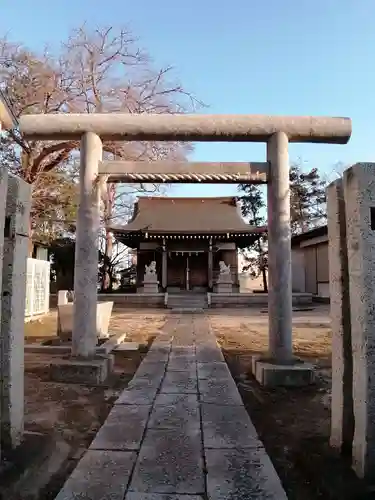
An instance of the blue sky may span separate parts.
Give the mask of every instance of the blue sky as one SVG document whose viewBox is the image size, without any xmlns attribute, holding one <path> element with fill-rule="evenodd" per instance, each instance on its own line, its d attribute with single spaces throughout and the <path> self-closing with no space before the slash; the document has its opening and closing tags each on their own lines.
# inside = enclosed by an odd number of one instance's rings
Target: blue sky
<svg viewBox="0 0 375 500">
<path fill-rule="evenodd" d="M 317 166 L 332 178 L 335 162 L 349 163 L 372 160 L 375 134 L 375 122 L 373 114 L 375 109 L 375 0 L 367 0 L 235 0 L 224 2 L 207 0 L 180 2 L 170 0 L 129 2 L 121 0 L 53 0 L 0 0 L 0 32 L 35 49 L 41 48 L 46 42 L 54 45 L 65 38 L 70 30 L 85 21 L 93 27 L 107 25 L 128 25 L 140 39 L 141 45 L 149 51 L 158 67 L 169 63 L 174 66 L 176 76 L 186 88 L 207 104 L 209 113 L 237 113 L 350 116 L 353 121 L 353 136 L 347 146 L 325 145 L 292 145 L 290 149 L 291 160 L 301 158 L 310 167 Z M 264 161 L 266 147 L 262 144 L 200 143 L 196 147 L 191 159 L 206 161 Z M 172 188 L 172 194 L 190 196 L 236 194 L 236 187 L 186 185 Z"/>
</svg>

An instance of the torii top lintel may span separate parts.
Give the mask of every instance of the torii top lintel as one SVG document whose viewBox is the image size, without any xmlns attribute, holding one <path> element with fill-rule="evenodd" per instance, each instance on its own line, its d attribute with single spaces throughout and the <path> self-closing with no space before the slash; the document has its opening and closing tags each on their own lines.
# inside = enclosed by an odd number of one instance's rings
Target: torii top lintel
<svg viewBox="0 0 375 500">
<path fill-rule="evenodd" d="M 221 115 L 179 114 L 128 114 L 111 113 L 99 114 L 49 114 L 25 115 L 20 118 L 20 131 L 27 139 L 38 140 L 79 140 L 85 132 L 93 132 L 104 140 L 149 141 L 234 142 L 267 142 L 270 136 L 277 132 L 283 132 L 287 135 L 290 142 L 301 142 L 346 144 L 351 136 L 352 126 L 350 118 L 332 117 L 316 117 L 308 116 L 294 117 L 258 115 Z"/>
</svg>

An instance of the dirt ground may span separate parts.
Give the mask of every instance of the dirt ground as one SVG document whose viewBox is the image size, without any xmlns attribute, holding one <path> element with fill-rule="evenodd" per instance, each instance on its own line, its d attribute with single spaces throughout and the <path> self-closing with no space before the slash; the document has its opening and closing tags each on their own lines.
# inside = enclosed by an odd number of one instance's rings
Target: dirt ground
<svg viewBox="0 0 375 500">
<path fill-rule="evenodd" d="M 261 387 L 252 376 L 249 369 L 252 355 L 267 351 L 267 324 L 252 323 L 250 318 L 238 312 L 231 315 L 211 315 L 210 319 L 213 331 L 216 335 L 250 416 L 270 456 L 287 492 L 289 500 L 370 500 L 375 498 L 375 492 L 366 493 L 366 485 L 356 477 L 350 466 L 349 460 L 339 456 L 329 445 L 330 418 L 331 354 L 331 331 L 327 324 L 309 322 L 296 325 L 293 330 L 293 339 L 295 355 L 315 365 L 317 372 L 317 381 L 312 387 L 296 389 L 266 389 Z"/>
<path fill-rule="evenodd" d="M 56 440 L 62 439 L 71 446 L 71 457 L 70 469 L 72 469 L 85 450 L 90 444 L 96 433 L 106 418 L 115 400 L 131 379 L 148 349 L 149 345 L 165 322 L 165 316 L 160 313 L 130 311 L 120 313 L 115 311 L 112 316 L 109 331 L 114 333 L 127 331 L 126 341 L 140 343 L 139 351 L 122 351 L 115 354 L 115 363 L 114 372 L 104 386 L 90 387 L 82 385 L 57 383 L 50 381 L 48 368 L 50 360 L 59 357 L 43 354 L 25 353 L 25 430 L 52 435 Z M 52 312 L 41 321 L 26 323 L 26 343 L 35 342 L 56 336 L 56 313 Z M 53 498 L 62 485 L 57 479 L 47 496 L 43 496 L 43 500 Z"/>
<path fill-rule="evenodd" d="M 249 414 L 282 480 L 290 500 L 375 500 L 375 493 L 365 494 L 365 485 L 356 478 L 347 459 L 340 457 L 329 446 L 330 415 L 331 343 L 331 331 L 327 324 L 319 321 L 322 316 L 316 315 L 316 321 L 309 320 L 294 327 L 293 336 L 296 355 L 314 364 L 317 370 L 317 383 L 309 388 L 297 389 L 264 389 L 254 380 L 249 371 L 251 356 L 265 351 L 267 346 L 267 325 L 265 315 L 258 314 L 257 321 L 239 310 L 213 311 L 209 315 L 212 328 L 218 339 Z M 104 387 L 89 387 L 72 384 L 59 384 L 49 381 L 48 368 L 51 355 L 25 353 L 25 430 L 48 434 L 55 439 L 64 439 L 71 447 L 69 466 L 62 475 L 54 479 L 48 492 L 37 500 L 52 500 L 104 421 L 114 401 L 133 376 L 154 337 L 163 326 L 165 317 L 162 311 L 114 311 L 110 326 L 110 332 L 128 332 L 127 340 L 140 343 L 139 351 L 118 352 L 115 356 L 115 371 Z M 26 327 L 26 343 L 35 342 L 55 336 L 56 328 L 56 313 L 50 313 L 43 321 L 28 323 Z"/>
</svg>

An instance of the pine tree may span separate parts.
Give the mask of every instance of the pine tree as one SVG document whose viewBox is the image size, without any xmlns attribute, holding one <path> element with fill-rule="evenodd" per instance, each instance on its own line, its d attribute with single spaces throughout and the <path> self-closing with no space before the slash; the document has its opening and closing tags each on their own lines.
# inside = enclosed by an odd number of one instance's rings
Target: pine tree
<svg viewBox="0 0 375 500">
<path fill-rule="evenodd" d="M 266 206 L 263 194 L 258 186 L 251 184 L 246 185 L 241 185 L 239 188 L 244 194 L 240 197 L 242 214 L 251 226 L 258 227 L 265 225 L 265 221 L 264 210 Z M 257 277 L 262 274 L 264 292 L 268 292 L 267 279 L 267 238 L 266 234 L 262 234 L 251 247 L 247 249 L 244 253 L 247 263 L 243 270 L 250 270 L 253 277 Z"/>
<path fill-rule="evenodd" d="M 292 235 L 301 233 L 322 225 L 326 223 L 326 195 L 325 191 L 327 183 L 321 176 L 317 168 L 304 171 L 300 163 L 292 163 L 290 170 L 291 228 Z M 258 186 L 251 184 L 239 185 L 239 191 L 244 194 L 240 197 L 242 214 L 249 224 L 257 227 L 265 225 L 266 205 L 264 194 Z M 244 251 L 247 264 L 243 269 L 251 271 L 252 276 L 257 277 L 262 274 L 263 278 L 264 290 L 267 291 L 267 275 L 268 259 L 267 236 L 263 234 L 253 245 Z"/>
<path fill-rule="evenodd" d="M 291 226 L 292 234 L 298 234 L 320 226 L 326 224 L 326 195 L 325 191 L 327 183 L 321 176 L 317 168 L 314 168 L 308 171 L 303 170 L 300 163 L 295 163 L 291 165 L 290 172 L 291 210 Z"/>
</svg>

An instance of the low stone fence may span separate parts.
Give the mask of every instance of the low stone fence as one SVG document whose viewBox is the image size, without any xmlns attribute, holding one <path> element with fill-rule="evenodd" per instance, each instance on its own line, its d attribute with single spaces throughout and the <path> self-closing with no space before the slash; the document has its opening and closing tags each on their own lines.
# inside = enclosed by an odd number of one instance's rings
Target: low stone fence
<svg viewBox="0 0 375 500">
<path fill-rule="evenodd" d="M 98 294 L 98 301 L 103 302 L 110 301 L 114 303 L 114 308 L 165 308 L 165 294 L 161 293 L 153 294 L 113 294 Z M 263 307 L 267 306 L 268 300 L 268 294 L 264 293 L 260 294 L 256 293 L 233 293 L 223 294 L 211 293 L 211 300 L 210 307 L 214 308 L 233 307 Z M 293 306 L 308 306 L 313 304 L 313 294 L 303 293 L 293 293 Z M 57 294 L 50 294 L 50 308 L 57 308 Z"/>
<path fill-rule="evenodd" d="M 229 308 L 238 307 L 265 307 L 268 303 L 268 293 L 237 293 L 219 294 L 211 293 L 211 308 L 221 308 L 225 307 Z M 312 294 L 304 293 L 293 293 L 293 306 L 305 306 L 312 305 L 313 299 Z"/>
<path fill-rule="evenodd" d="M 119 307 L 123 307 L 152 308 L 164 308 L 164 293 L 152 294 L 117 294 L 98 294 L 98 302 L 105 302 L 110 301 L 114 303 L 114 308 Z M 50 308 L 57 308 L 57 294 L 50 294 Z"/>
</svg>

